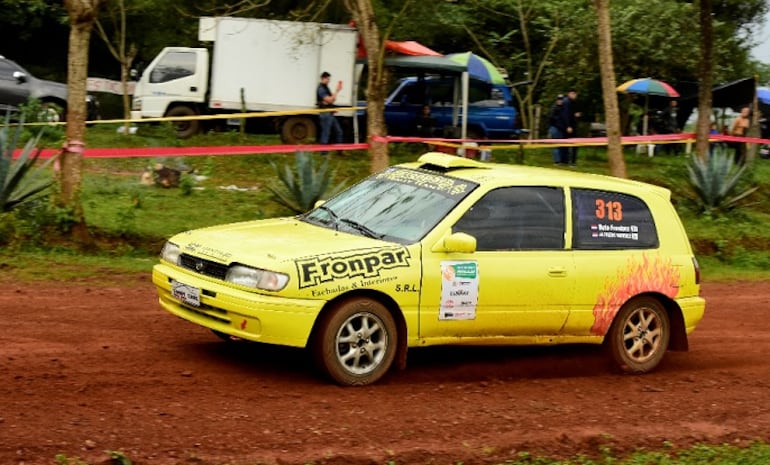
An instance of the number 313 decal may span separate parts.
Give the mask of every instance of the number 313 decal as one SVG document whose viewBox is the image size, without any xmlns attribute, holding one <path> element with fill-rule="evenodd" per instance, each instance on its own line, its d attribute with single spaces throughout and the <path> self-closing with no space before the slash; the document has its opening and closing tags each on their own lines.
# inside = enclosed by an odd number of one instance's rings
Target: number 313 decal
<svg viewBox="0 0 770 465">
<path fill-rule="evenodd" d="M 596 206 L 595 215 L 598 219 L 605 219 L 612 221 L 622 221 L 623 217 L 622 203 L 617 201 L 608 201 L 606 202 L 602 199 L 596 199 L 595 202 Z"/>
</svg>

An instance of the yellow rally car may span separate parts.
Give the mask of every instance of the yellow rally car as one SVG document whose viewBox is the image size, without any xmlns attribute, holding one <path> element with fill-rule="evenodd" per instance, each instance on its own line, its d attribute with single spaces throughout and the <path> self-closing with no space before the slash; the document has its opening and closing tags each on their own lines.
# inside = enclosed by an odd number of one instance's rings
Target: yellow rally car
<svg viewBox="0 0 770 465">
<path fill-rule="evenodd" d="M 687 337 L 704 315 L 705 301 L 699 295 L 699 268 L 667 189 L 629 180 L 533 167 L 496 165 L 438 153 L 427 153 L 416 162 L 393 166 L 364 180 L 303 215 L 211 227 L 177 234 L 166 243 L 152 275 L 163 307 L 175 315 L 208 328 L 223 337 L 308 348 L 321 370 L 340 385 L 365 385 L 379 380 L 394 364 L 405 367 L 407 348 L 443 344 L 515 344 L 604 343 L 613 359 L 624 372 L 641 373 L 654 369 L 668 350 L 688 350 Z"/>
</svg>

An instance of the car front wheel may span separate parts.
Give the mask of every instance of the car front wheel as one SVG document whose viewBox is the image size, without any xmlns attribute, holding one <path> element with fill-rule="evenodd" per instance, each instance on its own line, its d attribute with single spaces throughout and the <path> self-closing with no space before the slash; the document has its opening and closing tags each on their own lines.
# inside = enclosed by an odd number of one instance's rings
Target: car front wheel
<svg viewBox="0 0 770 465">
<path fill-rule="evenodd" d="M 360 386 L 374 383 L 387 373 L 394 359 L 397 342 L 397 331 L 393 317 L 383 304 L 371 299 L 357 297 L 341 302 L 322 318 L 316 332 L 312 352 L 319 369 L 340 385 L 351 386 Z"/>
<path fill-rule="evenodd" d="M 668 315 L 659 301 L 650 297 L 641 297 L 632 300 L 625 304 L 617 314 L 609 331 L 606 342 L 611 356 L 619 368 L 625 373 L 645 373 L 651 371 L 659 364 L 668 348 L 670 337 L 670 325 Z"/>
</svg>

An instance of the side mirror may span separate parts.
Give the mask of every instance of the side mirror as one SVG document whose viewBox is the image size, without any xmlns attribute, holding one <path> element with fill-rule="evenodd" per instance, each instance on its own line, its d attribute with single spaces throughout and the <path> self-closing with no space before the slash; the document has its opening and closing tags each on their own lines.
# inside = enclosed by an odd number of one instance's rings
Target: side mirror
<svg viewBox="0 0 770 465">
<path fill-rule="evenodd" d="M 326 200 L 319 200 L 315 202 L 313 207 L 316 208 L 317 208 L 326 202 Z"/>
<path fill-rule="evenodd" d="M 472 253 L 476 251 L 476 238 L 466 233 L 458 232 L 446 236 L 437 243 L 432 249 L 433 252 L 460 253 Z"/>
<path fill-rule="evenodd" d="M 13 74 L 13 78 L 19 82 L 20 83 L 25 83 L 27 80 L 27 74 L 23 72 L 19 71 L 14 71 Z"/>
</svg>

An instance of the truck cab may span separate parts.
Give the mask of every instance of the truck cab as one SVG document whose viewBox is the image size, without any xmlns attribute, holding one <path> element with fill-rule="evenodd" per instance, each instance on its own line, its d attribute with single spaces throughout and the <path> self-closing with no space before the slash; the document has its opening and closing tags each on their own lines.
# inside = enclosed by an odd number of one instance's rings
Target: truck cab
<svg viewBox="0 0 770 465">
<path fill-rule="evenodd" d="M 392 89 L 385 102 L 385 119 L 389 134 L 396 135 L 417 135 L 420 116 L 426 104 L 430 109 L 430 115 L 433 126 L 431 131 L 433 136 L 455 135 L 452 119 L 454 96 L 454 78 L 450 77 L 429 76 L 427 77 L 409 77 L 400 79 Z M 508 86 L 493 84 L 470 78 L 469 87 L 468 112 L 468 138 L 510 139 L 518 137 L 521 131 L 518 125 L 517 111 L 513 104 L 511 91 Z"/>
</svg>

